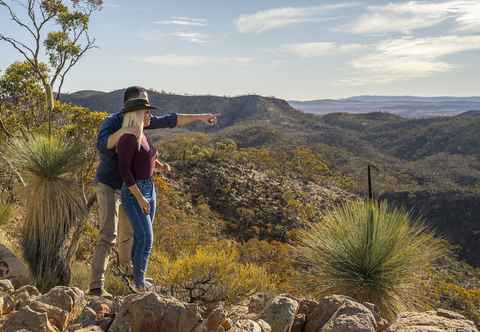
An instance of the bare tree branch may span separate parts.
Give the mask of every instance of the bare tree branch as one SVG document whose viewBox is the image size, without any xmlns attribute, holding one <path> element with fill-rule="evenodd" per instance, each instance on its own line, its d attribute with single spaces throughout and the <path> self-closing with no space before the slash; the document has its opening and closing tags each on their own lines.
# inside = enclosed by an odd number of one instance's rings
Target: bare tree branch
<svg viewBox="0 0 480 332">
<path fill-rule="evenodd" d="M 27 60 L 33 67 L 34 63 L 31 59 L 27 53 L 28 52 L 30 52 L 33 57 L 34 53 L 33 50 L 24 44 L 18 41 L 13 38 L 6 36 L 0 33 L 0 40 L 4 40 L 8 43 L 23 55 L 26 60 Z"/>
<path fill-rule="evenodd" d="M 0 6 L 2 6 L 8 9 L 11 19 L 17 24 L 27 30 L 31 35 L 35 37 L 35 35 L 32 29 L 27 25 L 20 20 L 11 7 L 5 1 L 1 0 L 0 1 Z"/>
<path fill-rule="evenodd" d="M 95 48 L 97 48 L 97 46 L 95 46 L 95 39 L 90 39 L 88 32 L 85 31 L 86 36 L 87 40 L 87 43 L 77 56 L 72 58 L 69 64 L 64 71 L 60 75 L 60 82 L 57 91 L 56 99 L 58 100 L 60 97 L 61 91 L 64 81 L 64 79 L 67 74 L 70 70 L 79 60 L 88 50 Z"/>
</svg>

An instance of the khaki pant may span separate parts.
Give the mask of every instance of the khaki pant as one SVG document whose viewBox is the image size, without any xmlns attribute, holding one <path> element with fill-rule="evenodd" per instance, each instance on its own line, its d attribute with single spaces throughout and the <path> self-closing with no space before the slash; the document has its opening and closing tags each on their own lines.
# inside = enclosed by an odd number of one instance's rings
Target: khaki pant
<svg viewBox="0 0 480 332">
<path fill-rule="evenodd" d="M 118 245 L 119 263 L 123 265 L 131 263 L 131 253 L 133 242 L 133 231 L 130 223 L 120 203 L 119 194 L 112 188 L 99 182 L 96 186 L 96 192 L 98 207 L 98 211 L 100 230 L 100 237 L 96 246 L 93 258 L 90 289 L 101 288 L 104 286 L 105 278 L 105 273 L 108 263 L 110 252 L 117 239 L 117 228 L 118 230 Z"/>
</svg>

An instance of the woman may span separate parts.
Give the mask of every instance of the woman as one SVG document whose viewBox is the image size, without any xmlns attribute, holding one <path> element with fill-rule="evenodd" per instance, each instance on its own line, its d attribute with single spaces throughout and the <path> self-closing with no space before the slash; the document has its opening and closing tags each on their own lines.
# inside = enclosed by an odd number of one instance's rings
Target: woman
<svg viewBox="0 0 480 332">
<path fill-rule="evenodd" d="M 121 137 L 118 143 L 117 149 L 119 161 L 119 172 L 123 181 L 121 192 L 122 205 L 131 223 L 134 233 L 134 238 L 132 252 L 134 291 L 143 292 L 151 285 L 145 281 L 145 273 L 147 269 L 148 261 L 151 252 L 153 240 L 153 230 L 152 225 L 155 215 L 156 194 L 152 178 L 156 162 L 157 151 L 143 132 L 143 128 L 150 125 L 150 109 L 138 109 L 124 114 L 122 127 L 137 128 L 140 133 L 138 137 L 132 134 L 126 134 Z"/>
</svg>

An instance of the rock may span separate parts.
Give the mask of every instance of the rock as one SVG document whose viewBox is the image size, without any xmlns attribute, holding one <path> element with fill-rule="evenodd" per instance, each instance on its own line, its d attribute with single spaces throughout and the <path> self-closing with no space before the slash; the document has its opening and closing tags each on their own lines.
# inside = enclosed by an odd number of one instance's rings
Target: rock
<svg viewBox="0 0 480 332">
<path fill-rule="evenodd" d="M 86 306 L 76 321 L 78 323 L 83 327 L 91 325 L 94 325 L 97 319 L 97 314 L 94 309 L 90 308 L 91 307 Z"/>
<path fill-rule="evenodd" d="M 230 330 L 227 331 L 231 332 L 263 332 L 261 326 L 256 322 L 252 320 L 247 319 L 244 319 L 237 321 Z"/>
<path fill-rule="evenodd" d="M 306 321 L 306 315 L 304 314 L 297 314 L 294 321 L 293 326 L 292 324 L 291 332 L 302 332 L 304 328 Z"/>
<path fill-rule="evenodd" d="M 374 315 L 369 309 L 362 304 L 346 299 L 342 305 L 334 314 L 321 330 L 323 332 L 345 332 L 349 331 L 364 332 L 375 332 L 377 325 Z"/>
<path fill-rule="evenodd" d="M 14 291 L 15 290 L 13 285 L 11 281 L 7 279 L 2 279 L 4 280 L 0 280 L 0 292 L 3 292 L 8 294 L 12 294 Z"/>
<path fill-rule="evenodd" d="M 30 295 L 27 290 L 17 290 L 14 294 L 14 298 L 15 308 L 18 310 L 27 305 L 32 301 L 32 297 Z"/>
<path fill-rule="evenodd" d="M 478 330 L 473 322 L 467 319 L 463 316 L 459 314 L 445 310 L 438 310 L 436 311 L 429 311 L 420 313 L 418 312 L 406 312 L 399 314 L 396 320 L 387 330 L 389 332 L 399 332 L 408 331 L 423 332 L 450 331 L 473 332 L 478 332 Z"/>
<path fill-rule="evenodd" d="M 138 332 L 190 332 L 201 322 L 201 317 L 198 307 L 183 303 L 172 297 L 164 296 L 149 292 L 141 295 L 135 294 L 126 297 L 120 311 L 116 316 L 108 332 L 121 332 L 125 331 Z"/>
<path fill-rule="evenodd" d="M 36 298 L 37 301 L 45 303 L 59 308 L 66 312 L 67 312 L 67 324 L 76 320 L 79 316 L 83 310 L 86 304 L 86 300 L 83 291 L 75 287 L 58 286 L 53 288 L 47 293 Z"/>
<path fill-rule="evenodd" d="M 24 285 L 14 291 L 13 295 L 15 304 L 15 308 L 18 310 L 27 305 L 32 301 L 38 296 L 41 295 L 41 294 L 35 286 L 29 285 Z"/>
<path fill-rule="evenodd" d="M 3 245 L 0 244 L 0 279 L 6 279 L 10 280 L 15 288 L 21 287 L 21 286 L 32 283 L 32 279 L 28 269 L 13 253 L 12 251 Z"/>
<path fill-rule="evenodd" d="M 297 312 L 297 314 L 303 314 L 306 316 L 318 305 L 318 301 L 313 300 L 309 299 L 301 299 L 299 302 L 299 308 Z"/>
<path fill-rule="evenodd" d="M 199 325 L 195 328 L 194 332 L 205 332 L 216 331 L 221 327 L 223 329 L 223 324 L 226 319 L 226 313 L 223 307 L 218 307 L 214 309 L 213 309 L 205 320 Z"/>
<path fill-rule="evenodd" d="M 272 295 L 267 293 L 256 293 L 249 298 L 248 309 L 249 313 L 259 313 L 263 311 L 263 310 L 271 299 L 272 299 Z"/>
<path fill-rule="evenodd" d="M 271 301 L 265 308 L 262 317 L 271 327 L 272 332 L 289 332 L 293 324 L 299 305 L 297 301 L 291 298 L 284 295 L 279 295 L 271 300 Z"/>
<path fill-rule="evenodd" d="M 29 307 L 36 312 L 41 313 L 47 313 L 47 318 L 51 324 L 57 328 L 62 331 L 67 327 L 68 321 L 68 313 L 65 311 L 55 306 L 38 301 L 34 301 L 29 303 Z"/>
<path fill-rule="evenodd" d="M 222 327 L 227 331 L 231 329 L 232 327 L 232 322 L 231 320 L 227 318 L 222 324 Z"/>
<path fill-rule="evenodd" d="M 25 306 L 20 310 L 11 314 L 6 321 L 3 327 L 2 331 L 7 332 L 18 332 L 24 330 L 31 332 L 58 332 L 59 330 L 50 324 L 46 313 L 42 312 L 42 313 L 32 310 L 29 306 Z"/>
<path fill-rule="evenodd" d="M 381 332 L 386 331 L 389 325 L 389 321 L 383 318 L 379 319 L 381 320 L 377 320 L 377 332 Z"/>
<path fill-rule="evenodd" d="M 26 292 L 27 293 L 29 297 L 33 297 L 40 296 L 41 294 L 39 290 L 34 286 L 30 285 L 24 285 L 15 290 L 14 295 L 24 292 Z"/>
<path fill-rule="evenodd" d="M 322 327 L 326 324 L 335 313 L 343 304 L 346 300 L 350 298 L 344 296 L 336 295 L 331 295 L 333 296 L 328 296 L 321 299 L 318 304 L 311 308 L 310 312 L 306 315 L 306 322 L 304 332 L 317 332 L 321 331 Z"/>
<path fill-rule="evenodd" d="M 257 321 L 257 323 L 261 328 L 262 332 L 270 332 L 272 331 L 271 327 L 268 323 L 261 319 Z"/>
<path fill-rule="evenodd" d="M 9 295 L 5 293 L 1 294 L 0 292 L 0 316 L 9 314 L 10 312 L 14 310 L 15 306 L 15 304 L 13 298 Z"/>
<path fill-rule="evenodd" d="M 95 325 L 91 325 L 80 329 L 73 330 L 73 332 L 101 332 L 105 331 L 100 327 Z"/>
<path fill-rule="evenodd" d="M 97 319 L 102 319 L 103 317 L 111 315 L 114 311 L 113 309 L 114 305 L 113 301 L 105 298 L 99 297 L 90 297 L 86 307 L 88 307 L 92 309 L 96 312 Z M 119 306 L 117 311 L 119 310 L 120 306 Z"/>
</svg>

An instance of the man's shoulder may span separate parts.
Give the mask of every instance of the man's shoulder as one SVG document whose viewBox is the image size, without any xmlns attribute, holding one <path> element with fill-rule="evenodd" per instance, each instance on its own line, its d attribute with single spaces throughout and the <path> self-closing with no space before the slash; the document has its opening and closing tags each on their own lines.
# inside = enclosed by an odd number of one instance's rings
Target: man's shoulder
<svg viewBox="0 0 480 332">
<path fill-rule="evenodd" d="M 106 124 L 107 126 L 116 125 L 116 126 L 121 125 L 121 123 L 123 119 L 123 114 L 120 112 L 116 112 L 118 113 L 113 113 L 109 114 L 104 120 L 103 123 L 104 127 Z"/>
</svg>

